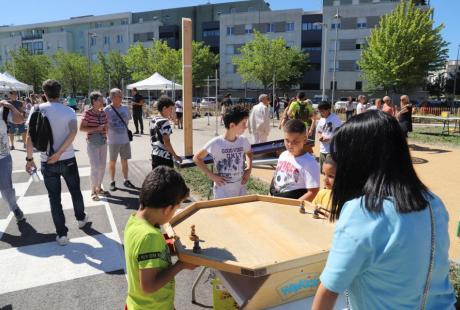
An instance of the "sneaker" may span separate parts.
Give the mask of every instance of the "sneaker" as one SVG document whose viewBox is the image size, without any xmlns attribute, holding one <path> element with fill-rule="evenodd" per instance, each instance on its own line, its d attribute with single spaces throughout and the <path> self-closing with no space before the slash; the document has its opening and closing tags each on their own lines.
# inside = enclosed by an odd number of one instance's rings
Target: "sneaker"
<svg viewBox="0 0 460 310">
<path fill-rule="evenodd" d="M 15 150 L 15 148 L 12 144 L 10 147 L 10 150 Z"/>
<path fill-rule="evenodd" d="M 14 213 L 17 223 L 24 221 L 25 219 L 24 215 L 21 209 L 19 208 L 17 208 L 14 212 Z"/>
<path fill-rule="evenodd" d="M 127 179 L 124 183 L 124 186 L 128 188 L 135 189 L 136 187 L 128 180 Z"/>
<path fill-rule="evenodd" d="M 110 191 L 116 191 L 117 189 L 115 183 L 115 181 L 114 181 L 110 183 Z"/>
<path fill-rule="evenodd" d="M 81 229 L 88 223 L 89 219 L 88 215 L 85 215 L 85 218 L 83 220 L 77 221 L 78 223 L 78 228 Z"/>
<path fill-rule="evenodd" d="M 134 134 L 139 134 L 139 131 L 135 131 L 137 132 L 134 132 Z"/>
<path fill-rule="evenodd" d="M 145 132 L 141 131 L 141 135 L 144 135 L 144 133 Z"/>
<path fill-rule="evenodd" d="M 63 236 L 56 236 L 56 240 L 59 245 L 64 246 L 68 244 L 69 240 L 67 236 L 65 235 Z"/>
</svg>

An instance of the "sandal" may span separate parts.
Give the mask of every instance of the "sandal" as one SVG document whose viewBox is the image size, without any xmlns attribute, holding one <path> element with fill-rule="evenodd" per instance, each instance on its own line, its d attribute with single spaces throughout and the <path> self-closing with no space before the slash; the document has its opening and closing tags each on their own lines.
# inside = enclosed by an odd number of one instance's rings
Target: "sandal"
<svg viewBox="0 0 460 310">
<path fill-rule="evenodd" d="M 101 189 L 97 191 L 98 196 L 99 195 L 103 195 L 104 196 L 109 194 L 109 192 L 104 190 L 101 188 Z"/>
<path fill-rule="evenodd" d="M 97 193 L 95 192 L 94 191 L 91 195 L 92 200 L 95 201 L 100 201 L 100 199 Z"/>
</svg>

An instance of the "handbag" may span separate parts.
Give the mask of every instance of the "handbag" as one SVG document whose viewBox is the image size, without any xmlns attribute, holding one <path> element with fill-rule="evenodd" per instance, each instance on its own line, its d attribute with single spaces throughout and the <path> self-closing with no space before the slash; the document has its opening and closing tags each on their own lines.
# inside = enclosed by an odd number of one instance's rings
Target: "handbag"
<svg viewBox="0 0 460 310">
<path fill-rule="evenodd" d="M 113 110 L 117 115 L 120 119 L 126 128 L 127 130 L 128 137 L 130 142 L 133 141 L 133 135 L 132 131 L 130 131 L 128 127 L 127 126 L 127 125 L 121 116 L 113 105 L 111 105 Z"/>
</svg>

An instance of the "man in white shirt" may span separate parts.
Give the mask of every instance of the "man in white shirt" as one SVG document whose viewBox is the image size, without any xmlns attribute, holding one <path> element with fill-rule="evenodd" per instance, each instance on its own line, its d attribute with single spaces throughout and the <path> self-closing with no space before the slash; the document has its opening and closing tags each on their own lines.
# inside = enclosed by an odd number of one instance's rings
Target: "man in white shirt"
<svg viewBox="0 0 460 310">
<path fill-rule="evenodd" d="M 269 99 L 267 94 L 261 94 L 259 97 L 259 103 L 252 108 L 249 119 L 249 124 L 248 128 L 250 134 L 254 135 L 254 143 L 262 143 L 267 141 L 270 130 L 270 116 Z"/>
<path fill-rule="evenodd" d="M 340 127 L 342 123 L 339 117 L 333 113 L 331 113 L 331 104 L 327 102 L 321 102 L 318 107 L 321 117 L 317 125 L 317 133 L 318 139 L 320 143 L 320 170 L 322 173 L 322 166 L 328 154 L 330 154 L 330 144 L 335 131 Z"/>
<path fill-rule="evenodd" d="M 43 84 L 43 89 L 48 102 L 43 103 L 38 106 L 39 111 L 32 112 L 29 117 L 29 123 L 34 113 L 42 113 L 48 120 L 50 125 L 53 142 L 50 146 L 48 152 L 41 152 L 41 171 L 43 175 L 45 186 L 48 192 L 52 218 L 55 226 L 57 235 L 56 240 L 58 244 L 63 246 L 68 243 L 66 222 L 61 201 L 61 176 L 65 181 L 71 195 L 75 215 L 79 228 L 83 228 L 89 220 L 86 215 L 82 194 L 80 188 L 80 178 L 76 159 L 74 149 L 72 144 L 77 133 L 77 118 L 75 112 L 72 108 L 66 106 L 59 101 L 60 96 L 61 86 L 56 80 L 46 80 Z M 27 142 L 26 171 L 31 174 L 36 170 L 33 155 L 33 144 L 30 135 L 30 127 Z"/>
<path fill-rule="evenodd" d="M 366 110 L 366 97 L 363 95 L 359 95 L 358 98 L 358 104 L 356 108 L 356 114 L 358 115 L 365 112 Z"/>
</svg>

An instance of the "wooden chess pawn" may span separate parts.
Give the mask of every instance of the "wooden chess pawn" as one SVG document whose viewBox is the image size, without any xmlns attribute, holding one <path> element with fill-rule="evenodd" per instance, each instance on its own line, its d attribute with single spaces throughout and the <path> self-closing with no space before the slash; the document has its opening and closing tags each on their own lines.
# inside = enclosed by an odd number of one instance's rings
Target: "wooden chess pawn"
<svg viewBox="0 0 460 310">
<path fill-rule="evenodd" d="M 191 232 L 189 238 L 190 240 L 195 242 L 195 241 L 199 240 L 199 237 L 196 235 L 195 230 L 195 225 L 192 225 L 191 228 Z"/>
<path fill-rule="evenodd" d="M 199 244 L 199 240 L 195 240 L 194 242 L 193 253 L 200 254 L 201 252 L 201 248 Z"/>
<path fill-rule="evenodd" d="M 305 214 L 306 212 L 303 201 L 300 203 L 299 213 L 300 212 L 301 214 Z"/>
</svg>

